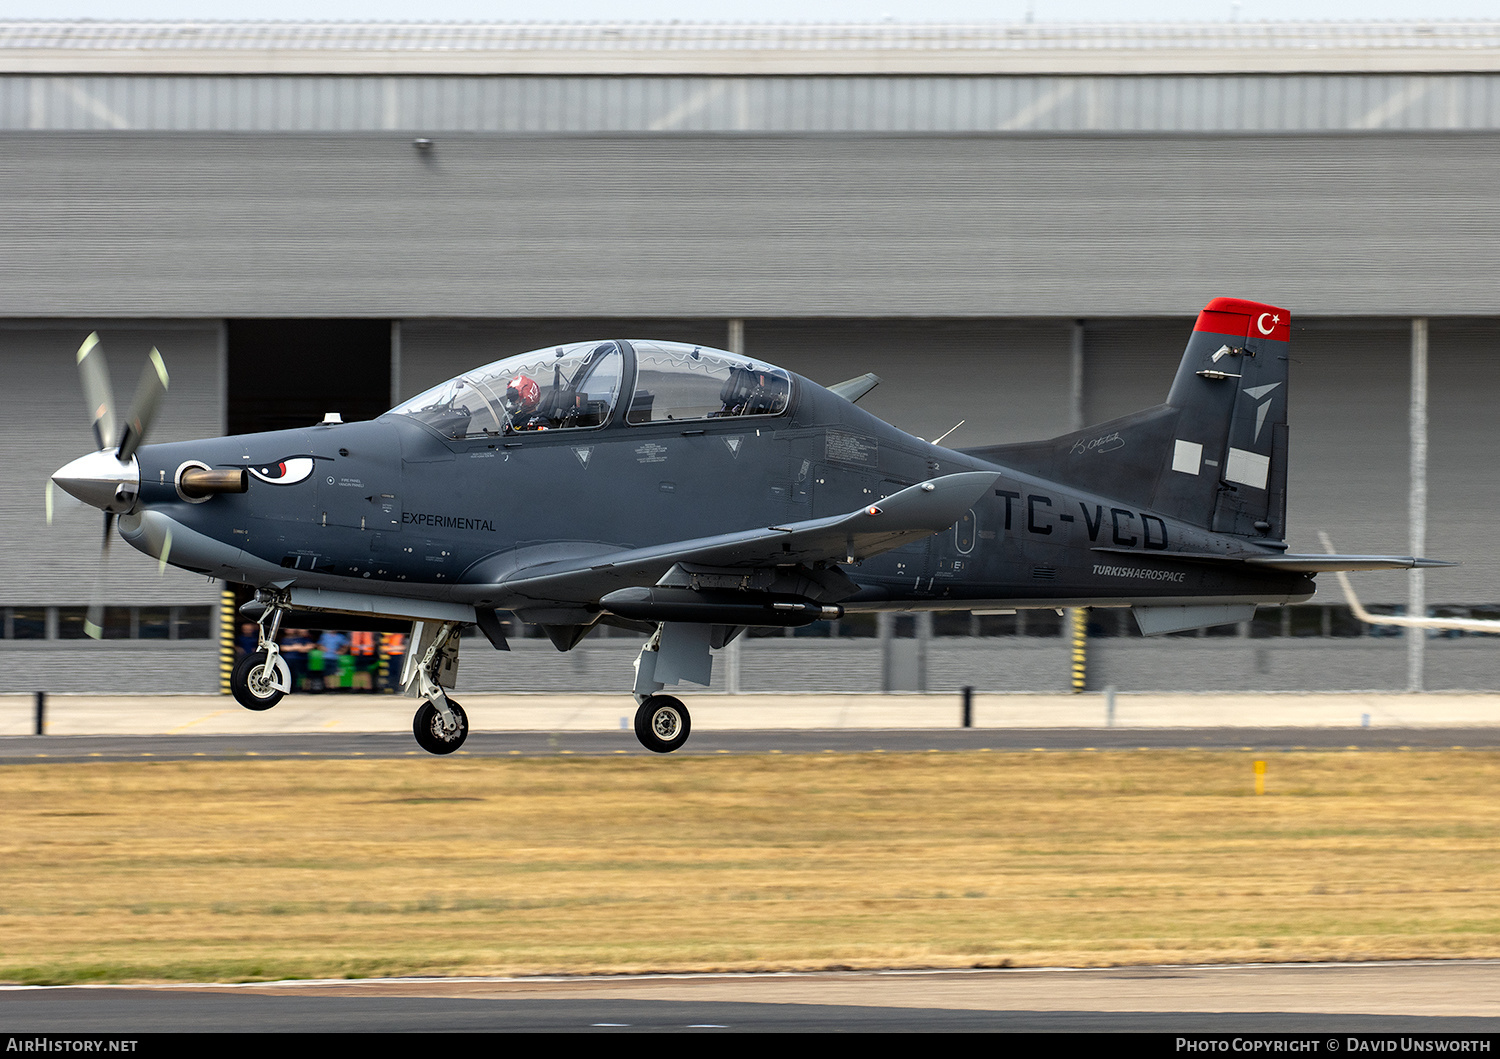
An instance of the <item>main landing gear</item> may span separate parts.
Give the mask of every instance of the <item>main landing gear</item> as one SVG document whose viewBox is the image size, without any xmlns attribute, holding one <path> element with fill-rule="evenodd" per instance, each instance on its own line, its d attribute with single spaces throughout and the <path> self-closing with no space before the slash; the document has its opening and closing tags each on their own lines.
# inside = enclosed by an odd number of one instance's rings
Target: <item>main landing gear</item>
<svg viewBox="0 0 1500 1059">
<path fill-rule="evenodd" d="M 414 676 L 423 702 L 416 712 L 413 723 L 414 736 L 421 748 L 434 755 L 446 755 L 458 750 L 466 739 L 469 728 L 466 714 L 457 702 L 448 698 L 438 679 L 446 651 L 459 627 L 457 623 L 445 622 L 440 628 L 418 663 Z"/>
<path fill-rule="evenodd" d="M 691 719 L 687 707 L 673 695 L 654 694 L 645 699 L 638 707 L 634 720 L 634 728 L 638 739 L 644 747 L 656 753 L 670 753 L 680 748 L 688 739 L 691 728 Z"/>
<path fill-rule="evenodd" d="M 678 683 L 684 679 L 707 686 L 711 672 L 710 635 L 708 627 L 661 624 L 642 649 L 635 664 L 634 697 L 639 705 L 634 718 L 634 729 L 639 742 L 651 752 L 664 754 L 676 751 L 686 743 L 691 731 L 691 715 L 682 701 L 674 696 L 662 693 L 666 683 Z"/>
<path fill-rule="evenodd" d="M 258 649 L 239 662 L 232 671 L 230 683 L 233 696 L 245 708 L 255 711 L 272 709 L 291 688 L 290 668 L 280 654 L 277 637 L 285 608 L 284 597 L 264 591 L 259 598 L 268 605 L 259 618 Z"/>
</svg>

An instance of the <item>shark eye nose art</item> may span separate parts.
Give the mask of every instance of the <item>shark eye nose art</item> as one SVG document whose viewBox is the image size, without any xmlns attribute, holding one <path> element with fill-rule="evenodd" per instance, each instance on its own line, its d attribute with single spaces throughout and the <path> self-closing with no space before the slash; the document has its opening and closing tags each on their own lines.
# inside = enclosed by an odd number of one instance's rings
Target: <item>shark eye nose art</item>
<svg viewBox="0 0 1500 1059">
<path fill-rule="evenodd" d="M 303 481 L 311 475 L 315 462 L 313 458 L 300 456 L 287 458 L 276 463 L 266 464 L 249 468 L 250 474 L 261 481 L 276 485 L 290 485 Z"/>
</svg>

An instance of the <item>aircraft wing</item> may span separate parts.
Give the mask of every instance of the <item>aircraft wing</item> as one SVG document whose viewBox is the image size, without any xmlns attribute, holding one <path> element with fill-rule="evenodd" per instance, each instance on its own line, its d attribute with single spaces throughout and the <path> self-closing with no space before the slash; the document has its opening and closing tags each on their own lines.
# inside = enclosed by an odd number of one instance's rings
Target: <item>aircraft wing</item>
<svg viewBox="0 0 1500 1059">
<path fill-rule="evenodd" d="M 541 601 L 594 602 L 615 589 L 654 584 L 677 563 L 744 569 L 802 563 L 857 561 L 947 529 L 992 488 L 999 474 L 987 471 L 952 474 L 912 486 L 868 506 L 846 514 L 717 535 L 524 568 L 499 581 L 500 595 Z"/>
</svg>

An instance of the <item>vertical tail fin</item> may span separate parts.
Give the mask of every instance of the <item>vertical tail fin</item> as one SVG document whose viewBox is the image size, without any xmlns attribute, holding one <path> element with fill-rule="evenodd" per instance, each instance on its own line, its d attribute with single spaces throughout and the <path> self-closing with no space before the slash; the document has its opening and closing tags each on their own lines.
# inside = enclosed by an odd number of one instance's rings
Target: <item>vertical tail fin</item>
<svg viewBox="0 0 1500 1059">
<path fill-rule="evenodd" d="M 1259 538 L 1285 538 L 1286 481 L 1288 446 L 1287 416 L 1289 312 L 1271 305 L 1217 297 L 1200 313 L 1166 403 L 1178 412 L 1171 449 L 1153 497 L 1153 507 L 1216 531 Z"/>
<path fill-rule="evenodd" d="M 1200 312 L 1165 404 L 1046 441 L 964 451 L 997 464 L 1139 505 L 1203 528 L 1263 540 L 1284 540 L 1288 444 L 1287 417 L 1289 311 L 1277 307 L 1233 298 L 1215 298 Z"/>
</svg>

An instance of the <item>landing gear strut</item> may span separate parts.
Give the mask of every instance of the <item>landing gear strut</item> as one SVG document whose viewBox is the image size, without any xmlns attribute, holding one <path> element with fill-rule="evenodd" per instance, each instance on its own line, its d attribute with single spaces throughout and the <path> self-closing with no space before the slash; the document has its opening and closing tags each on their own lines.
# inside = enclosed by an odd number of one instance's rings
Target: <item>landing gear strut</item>
<svg viewBox="0 0 1500 1059">
<path fill-rule="evenodd" d="M 417 744 L 430 753 L 440 755 L 452 753 L 461 747 L 468 734 L 468 724 L 466 714 L 458 703 L 448 698 L 438 679 L 445 649 L 459 628 L 457 623 L 445 621 L 417 665 L 415 675 L 419 693 L 424 700 L 414 716 L 413 729 Z"/>
<path fill-rule="evenodd" d="M 638 708 L 634 721 L 636 735 L 643 746 L 656 753 L 670 753 L 684 745 L 690 735 L 691 719 L 687 707 L 674 696 L 655 694 L 645 699 Z"/>
<path fill-rule="evenodd" d="M 291 691 L 291 677 L 289 667 L 280 654 L 277 638 L 287 602 L 282 594 L 262 590 L 256 597 L 267 606 L 259 619 L 258 649 L 237 664 L 231 675 L 231 690 L 236 700 L 245 708 L 255 711 L 268 710 L 277 704 L 285 694 Z"/>
</svg>

